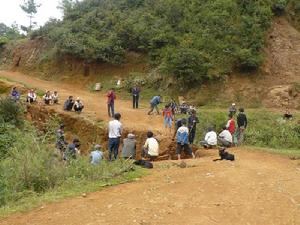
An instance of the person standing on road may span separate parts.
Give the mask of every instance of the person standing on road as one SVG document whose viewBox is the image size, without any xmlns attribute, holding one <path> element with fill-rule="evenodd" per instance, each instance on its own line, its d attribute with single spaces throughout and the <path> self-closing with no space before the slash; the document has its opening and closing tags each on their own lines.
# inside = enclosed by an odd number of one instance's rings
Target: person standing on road
<svg viewBox="0 0 300 225">
<path fill-rule="evenodd" d="M 237 133 L 237 143 L 238 145 L 242 144 L 242 143 L 244 139 L 244 132 L 247 127 L 248 124 L 247 117 L 244 112 L 244 108 L 240 108 L 239 111 L 239 113 L 237 117 L 237 122 L 238 126 Z"/>
<path fill-rule="evenodd" d="M 120 113 L 116 113 L 114 116 L 114 120 L 110 121 L 108 127 L 109 138 L 108 142 L 109 154 L 109 161 L 113 160 L 112 159 L 112 154 L 114 155 L 114 159 L 117 159 L 119 146 L 120 144 L 120 140 L 122 132 L 122 125 L 120 121 L 121 117 L 121 115 Z"/>
<path fill-rule="evenodd" d="M 161 96 L 160 95 L 156 96 L 155 96 L 151 99 L 150 104 L 150 111 L 148 113 L 149 116 L 153 111 L 155 108 L 156 110 L 158 115 L 160 114 L 159 111 L 158 106 L 161 102 Z"/>
<path fill-rule="evenodd" d="M 182 122 L 182 126 L 177 130 L 176 139 L 177 144 L 176 153 L 179 161 L 181 158 L 181 151 L 183 150 L 185 151 L 194 158 L 195 158 L 195 156 L 191 149 L 189 145 L 189 131 L 188 127 L 186 127 L 187 122 L 186 119 L 182 119 L 181 124 Z"/>
<path fill-rule="evenodd" d="M 192 144 L 193 144 L 195 138 L 196 132 L 196 126 L 198 122 L 199 124 L 199 120 L 197 116 L 196 115 L 196 110 L 192 110 L 192 114 L 191 115 L 188 119 L 188 123 L 189 135 L 189 143 Z"/>
<path fill-rule="evenodd" d="M 139 88 L 136 86 L 135 85 L 132 89 L 133 105 L 134 110 L 135 108 L 138 109 L 139 102 L 140 88 Z"/>
<path fill-rule="evenodd" d="M 107 99 L 108 97 L 107 101 L 108 111 L 108 116 L 110 117 L 114 117 L 114 102 L 116 98 L 116 97 L 113 87 L 107 94 Z"/>
</svg>

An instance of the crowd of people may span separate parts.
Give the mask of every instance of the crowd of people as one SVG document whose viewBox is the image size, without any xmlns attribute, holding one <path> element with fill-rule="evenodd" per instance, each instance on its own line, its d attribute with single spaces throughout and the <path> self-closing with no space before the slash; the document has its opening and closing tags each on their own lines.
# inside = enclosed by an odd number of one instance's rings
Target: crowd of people
<svg viewBox="0 0 300 225">
<path fill-rule="evenodd" d="M 183 150 L 192 157 L 195 157 L 190 145 L 194 143 L 197 129 L 197 125 L 200 121 L 195 108 L 190 109 L 188 118 L 181 118 L 176 120 L 175 114 L 182 111 L 177 109 L 178 105 L 173 98 L 162 110 L 163 122 L 165 129 L 165 135 L 173 136 L 173 140 L 177 142 L 176 152 L 177 158 L 180 159 Z M 206 148 L 214 148 L 219 145 L 227 148 L 232 146 L 241 144 L 243 142 L 244 132 L 247 127 L 247 119 L 243 108 L 237 109 L 234 102 L 228 110 L 228 118 L 222 130 L 218 135 L 213 127 L 209 127 L 204 138 L 199 144 Z M 121 113 L 115 113 L 115 107 L 116 94 L 113 88 L 106 93 L 107 101 L 108 116 L 113 118 L 108 125 L 108 160 L 111 161 L 119 158 L 119 148 L 121 144 L 122 128 L 121 117 Z M 70 145 L 65 141 L 64 132 L 64 125 L 61 125 L 57 132 L 56 148 L 61 152 L 63 159 L 67 160 L 75 157 L 79 153 L 80 141 L 75 138 Z M 141 151 L 141 157 L 153 160 L 159 156 L 159 144 L 152 131 L 148 131 L 146 140 Z M 121 157 L 128 159 L 132 159 L 136 158 L 136 144 L 135 135 L 131 133 L 122 141 L 122 149 Z M 73 96 L 69 96 L 64 103 L 63 107 L 65 111 L 74 111 L 80 114 L 84 108 L 84 104 L 78 96 L 75 101 Z M 57 91 L 46 91 L 42 98 L 45 105 L 59 104 L 59 97 Z M 162 95 L 156 95 L 150 101 L 150 109 L 147 114 L 150 115 L 155 111 L 160 116 L 160 112 L 158 107 L 162 102 Z M 98 143 L 91 153 L 91 164 L 98 164 L 103 157 L 102 148 Z M 141 89 L 135 86 L 131 89 L 132 99 L 132 105 L 134 109 L 138 109 Z M 37 101 L 37 95 L 35 89 L 30 89 L 26 97 L 26 101 L 31 104 Z M 14 86 L 11 92 L 11 98 L 15 101 L 20 100 L 20 92 Z M 175 131 L 172 135 L 173 126 Z M 234 121 L 236 115 L 237 123 Z"/>
<path fill-rule="evenodd" d="M 191 157 L 196 158 L 190 146 L 194 143 L 197 129 L 197 125 L 200 121 L 195 108 L 190 109 L 188 118 L 180 118 L 176 120 L 175 114 L 182 111 L 176 111 L 177 104 L 175 100 L 171 98 L 171 101 L 166 105 L 162 111 L 163 121 L 163 125 L 165 128 L 165 135 L 172 136 L 177 145 L 176 148 L 177 159 L 181 159 L 181 154 L 183 151 Z M 114 89 L 111 89 L 106 93 L 107 101 L 108 116 L 113 118 L 108 124 L 108 161 L 116 160 L 119 156 L 125 159 L 136 159 L 137 145 L 136 137 L 133 133 L 129 133 L 125 139 L 121 140 L 123 130 L 121 120 L 121 113 L 115 113 L 115 107 L 116 94 Z M 242 143 L 244 131 L 247 127 L 247 119 L 243 108 L 237 109 L 234 102 L 228 110 L 228 120 L 224 122 L 224 126 L 218 136 L 214 127 L 209 127 L 204 139 L 198 143 L 205 148 L 215 148 L 221 146 L 228 148 Z M 153 131 L 148 131 L 146 140 L 141 150 L 141 157 L 146 159 L 155 160 L 159 155 L 159 142 L 155 137 Z M 56 147 L 62 152 L 68 152 L 62 154 L 65 160 L 74 157 L 78 151 L 79 143 L 77 139 L 73 140 L 72 145 L 66 145 L 65 139 L 61 139 L 62 127 L 58 131 Z M 73 100 L 73 96 L 69 96 L 64 105 L 64 109 L 68 111 L 73 110 L 77 112 L 81 112 L 84 106 L 80 99 Z M 91 164 L 98 164 L 103 158 L 102 148 L 98 143 L 91 153 Z M 160 116 L 160 112 L 158 107 L 162 102 L 162 96 L 156 95 L 150 101 L 150 109 L 147 114 L 150 115 L 155 111 Z M 131 89 L 132 99 L 132 103 L 133 109 L 138 109 L 141 90 L 135 86 Z M 237 125 L 235 121 L 235 115 L 237 119 Z M 119 151 L 120 145 L 122 145 L 121 151 Z M 173 126 L 175 131 L 172 135 Z M 61 146 L 65 146 L 63 149 Z M 238 115 L 236 115 L 238 110 Z"/>
</svg>

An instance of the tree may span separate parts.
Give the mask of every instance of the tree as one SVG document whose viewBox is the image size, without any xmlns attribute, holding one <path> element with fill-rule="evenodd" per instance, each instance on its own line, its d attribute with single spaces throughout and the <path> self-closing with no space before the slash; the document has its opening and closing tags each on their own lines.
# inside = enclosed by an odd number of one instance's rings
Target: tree
<svg viewBox="0 0 300 225">
<path fill-rule="evenodd" d="M 34 18 L 34 14 L 38 13 L 37 12 L 37 10 L 41 5 L 42 4 L 38 4 L 34 1 L 36 0 L 24 0 L 24 3 L 21 5 L 20 6 L 23 11 L 27 14 L 30 20 L 30 24 L 27 30 L 27 31 L 31 31 L 33 23 L 32 20 Z"/>
</svg>

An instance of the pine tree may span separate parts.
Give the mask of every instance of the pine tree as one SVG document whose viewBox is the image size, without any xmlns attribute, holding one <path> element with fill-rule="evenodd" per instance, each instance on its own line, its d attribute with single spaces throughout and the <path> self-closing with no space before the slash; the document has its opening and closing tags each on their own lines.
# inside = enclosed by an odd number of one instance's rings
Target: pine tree
<svg viewBox="0 0 300 225">
<path fill-rule="evenodd" d="M 33 19 L 35 14 L 37 13 L 37 9 L 42 5 L 40 4 L 38 4 L 34 1 L 36 0 L 24 0 L 23 4 L 21 5 L 20 6 L 23 11 L 27 14 L 30 20 L 30 24 L 27 30 L 27 32 L 30 32 L 32 30 L 33 24 L 32 19 Z"/>
</svg>

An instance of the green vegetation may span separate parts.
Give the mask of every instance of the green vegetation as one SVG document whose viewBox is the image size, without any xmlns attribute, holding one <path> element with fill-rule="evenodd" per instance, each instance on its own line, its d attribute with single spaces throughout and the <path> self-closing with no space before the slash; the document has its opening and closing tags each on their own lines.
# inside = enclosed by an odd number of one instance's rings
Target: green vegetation
<svg viewBox="0 0 300 225">
<path fill-rule="evenodd" d="M 287 121 L 282 119 L 282 115 L 270 111 L 259 109 L 251 109 L 246 112 L 248 119 L 249 125 L 245 133 L 245 145 L 267 148 L 272 148 L 274 152 L 284 152 L 285 149 L 291 156 L 295 155 L 299 157 L 300 155 L 300 126 L 298 123 L 297 119 L 291 121 Z M 199 117 L 200 121 L 199 125 L 197 127 L 197 141 L 202 140 L 204 137 L 208 127 L 213 126 L 215 127 L 217 132 L 220 132 L 223 126 L 226 125 L 227 119 L 227 111 L 223 110 L 213 109 L 200 109 Z"/>
<path fill-rule="evenodd" d="M 159 68 L 162 73 L 171 75 L 180 83 L 191 86 L 206 80 L 215 79 L 228 75 L 235 69 L 245 72 L 257 70 L 263 60 L 261 50 L 264 45 L 266 32 L 270 25 L 273 14 L 272 9 L 275 0 L 217 0 L 213 1 L 199 0 L 140 0 L 136 1 L 128 0 L 87 0 L 81 1 L 63 0 L 61 7 L 64 13 L 63 21 L 52 20 L 38 30 L 32 33 L 32 38 L 39 36 L 46 37 L 55 47 L 57 53 L 71 55 L 84 60 L 88 63 L 93 61 L 120 64 L 124 61 L 126 51 L 133 51 L 149 55 L 152 65 Z"/>
<path fill-rule="evenodd" d="M 19 32 L 19 30 L 18 25 L 15 24 L 11 25 L 11 27 L 6 26 L 4 23 L 0 23 L 0 49 L 6 44 L 10 41 L 8 40 L 15 40 L 23 37 Z"/>
<path fill-rule="evenodd" d="M 104 186 L 115 184 L 132 180 L 137 177 L 143 175 L 143 170 L 135 168 L 131 162 L 120 160 L 110 163 L 104 161 L 98 166 L 91 165 L 87 156 L 80 156 L 68 163 L 63 163 L 58 154 L 54 151 L 53 142 L 53 128 L 56 124 L 50 121 L 46 128 L 46 134 L 37 130 L 29 123 L 23 120 L 22 115 L 22 110 L 18 109 L 20 105 L 8 99 L 0 99 L 0 120 L 1 120 L 0 133 L 0 213 L 6 214 L 17 210 L 21 210 L 36 206 L 41 204 L 42 200 L 54 200 L 60 197 L 68 196 L 89 191 L 94 191 Z M 6 117 L 10 112 L 11 114 L 9 118 Z"/>
<path fill-rule="evenodd" d="M 32 29 L 34 24 L 35 26 L 36 24 L 36 23 L 32 21 L 32 20 L 34 16 L 37 12 L 37 10 L 41 5 L 36 3 L 35 0 L 23 0 L 23 4 L 20 5 L 20 8 L 26 13 L 29 18 L 30 22 L 29 23 L 29 27 L 21 26 L 21 29 L 26 32 L 30 32 Z"/>
<path fill-rule="evenodd" d="M 292 24 L 299 30 L 300 30 L 300 2 L 297 0 L 289 0 L 289 3 L 287 7 L 288 17 Z"/>
</svg>

